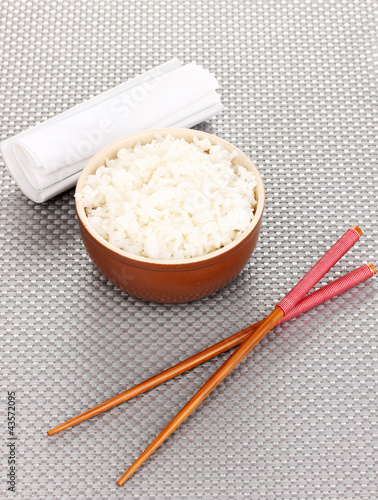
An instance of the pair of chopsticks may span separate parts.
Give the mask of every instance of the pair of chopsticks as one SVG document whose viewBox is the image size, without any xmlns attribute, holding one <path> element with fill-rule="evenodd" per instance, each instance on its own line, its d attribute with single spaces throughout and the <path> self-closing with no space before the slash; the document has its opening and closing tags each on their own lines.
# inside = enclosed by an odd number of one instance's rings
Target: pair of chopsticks
<svg viewBox="0 0 378 500">
<path fill-rule="evenodd" d="M 153 441 L 142 454 L 122 476 L 117 482 L 120 487 L 175 430 L 231 371 L 274 326 L 281 324 L 296 316 L 305 312 L 368 279 L 376 273 L 374 265 L 370 263 L 362 266 L 310 294 L 307 294 L 313 287 L 359 239 L 362 234 L 360 227 L 354 226 L 343 235 L 283 299 L 279 302 L 271 313 L 264 319 L 155 376 L 50 430 L 46 433 L 50 436 L 84 421 L 136 396 L 232 348 L 240 345 L 228 359 L 212 376 Z"/>
</svg>

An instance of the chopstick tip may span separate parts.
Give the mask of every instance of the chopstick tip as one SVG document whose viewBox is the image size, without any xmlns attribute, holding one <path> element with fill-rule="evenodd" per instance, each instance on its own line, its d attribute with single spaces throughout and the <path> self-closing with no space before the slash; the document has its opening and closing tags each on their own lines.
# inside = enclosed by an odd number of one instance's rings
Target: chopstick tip
<svg viewBox="0 0 378 500">
<path fill-rule="evenodd" d="M 116 483 L 120 488 L 132 474 L 134 472 L 130 472 L 130 469 L 123 474 L 123 476 L 116 481 Z"/>
<path fill-rule="evenodd" d="M 354 229 L 359 235 L 360 236 L 364 235 L 363 234 L 363 232 L 358 226 L 354 225 L 353 227 L 352 225 L 352 229 Z"/>
<path fill-rule="evenodd" d="M 367 266 L 368 264 L 368 268 L 369 266 L 372 271 L 374 276 L 377 272 L 377 270 L 373 263 L 368 263 Z"/>
<path fill-rule="evenodd" d="M 62 424 L 58 426 L 51 429 L 47 431 L 47 435 L 49 436 L 52 436 L 58 433 L 67 428 L 64 424 Z"/>
</svg>

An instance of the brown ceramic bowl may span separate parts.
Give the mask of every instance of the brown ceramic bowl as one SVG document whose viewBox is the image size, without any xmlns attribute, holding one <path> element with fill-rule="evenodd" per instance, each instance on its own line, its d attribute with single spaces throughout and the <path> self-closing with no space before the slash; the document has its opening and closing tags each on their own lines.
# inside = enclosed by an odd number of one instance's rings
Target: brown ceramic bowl
<svg viewBox="0 0 378 500">
<path fill-rule="evenodd" d="M 81 235 L 87 251 L 94 264 L 107 279 L 126 292 L 136 297 L 149 301 L 164 303 L 181 303 L 199 299 L 219 290 L 230 282 L 245 266 L 254 250 L 258 239 L 265 201 L 265 194 L 263 181 L 256 167 L 246 155 L 228 142 L 208 133 L 190 129 L 170 129 L 149 130 L 127 136 L 112 143 L 101 150 L 88 162 L 81 174 L 76 187 L 75 200 Z M 151 141 L 156 131 L 163 136 L 169 134 L 192 143 L 194 135 L 201 139 L 207 137 L 212 144 L 219 143 L 228 150 L 236 150 L 238 154 L 234 161 L 253 171 L 257 181 L 256 193 L 257 203 L 255 216 L 252 222 L 244 232 L 230 244 L 218 250 L 200 257 L 183 260 L 158 260 L 133 255 L 114 247 L 97 234 L 88 222 L 80 194 L 88 175 L 93 174 L 104 162 L 105 158 L 115 158 L 120 148 L 133 147 L 138 140 L 143 144 Z"/>
</svg>

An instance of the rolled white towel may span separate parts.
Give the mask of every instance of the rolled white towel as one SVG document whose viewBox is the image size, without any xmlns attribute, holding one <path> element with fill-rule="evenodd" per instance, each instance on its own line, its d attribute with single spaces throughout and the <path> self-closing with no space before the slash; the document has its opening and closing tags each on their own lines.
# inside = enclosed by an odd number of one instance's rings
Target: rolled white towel
<svg viewBox="0 0 378 500">
<path fill-rule="evenodd" d="M 176 58 L 131 80 L 93 98 L 57 116 L 2 142 L 1 150 L 7 166 L 21 189 L 29 198 L 36 202 L 42 202 L 74 186 L 81 171 L 89 159 L 104 146 L 123 136 L 146 129 L 164 127 L 191 127 L 219 113 L 223 108 L 216 90 L 219 86 L 217 81 L 208 71 L 193 63 L 182 65 Z"/>
</svg>

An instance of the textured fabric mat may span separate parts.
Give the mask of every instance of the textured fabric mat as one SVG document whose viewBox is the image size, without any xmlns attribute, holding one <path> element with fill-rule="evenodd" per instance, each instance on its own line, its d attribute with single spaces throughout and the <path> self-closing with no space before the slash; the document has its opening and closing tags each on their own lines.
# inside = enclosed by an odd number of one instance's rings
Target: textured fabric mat
<svg viewBox="0 0 378 500">
<path fill-rule="evenodd" d="M 121 489 L 114 482 L 223 361 L 226 354 L 69 431 L 47 438 L 48 429 L 262 318 L 348 227 L 357 223 L 366 234 L 321 283 L 327 282 L 368 261 L 378 263 L 377 252 L 377 2 L 368 0 L 310 1 L 214 1 L 47 1 L 5 0 L 1 1 L 1 139 L 6 138 L 122 82 L 173 57 L 202 64 L 220 80 L 224 113 L 198 127 L 232 141 L 254 160 L 263 175 L 268 197 L 258 248 L 242 273 L 225 289 L 202 301 L 174 306 L 142 302 L 118 290 L 95 270 L 81 243 L 74 208 L 73 189 L 39 206 L 23 196 L 1 161 L 1 376 L 2 438 L 0 498 L 35 499 L 378 499 L 377 370 L 377 278 L 274 330 Z M 7 391 L 16 391 L 16 493 L 7 492 Z"/>
</svg>

